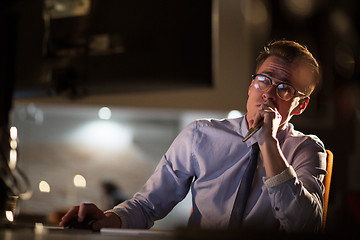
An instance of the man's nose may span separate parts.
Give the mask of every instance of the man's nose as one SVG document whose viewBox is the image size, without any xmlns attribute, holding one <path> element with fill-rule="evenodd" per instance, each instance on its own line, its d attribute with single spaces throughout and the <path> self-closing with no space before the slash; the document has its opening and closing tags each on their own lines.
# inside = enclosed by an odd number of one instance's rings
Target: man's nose
<svg viewBox="0 0 360 240">
<path fill-rule="evenodd" d="M 262 96 L 264 100 L 275 100 L 277 95 L 276 92 L 276 86 L 272 85 L 265 91 L 264 91 Z"/>
</svg>

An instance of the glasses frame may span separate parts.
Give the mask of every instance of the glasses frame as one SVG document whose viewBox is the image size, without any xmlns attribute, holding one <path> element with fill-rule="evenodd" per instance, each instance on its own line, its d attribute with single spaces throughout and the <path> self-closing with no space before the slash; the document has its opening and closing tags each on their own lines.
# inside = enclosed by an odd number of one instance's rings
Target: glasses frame
<svg viewBox="0 0 360 240">
<path fill-rule="evenodd" d="M 306 96 L 306 94 L 300 91 L 296 90 L 296 89 L 292 84 L 282 81 L 280 81 L 276 83 L 274 83 L 272 79 L 268 76 L 264 74 L 253 74 L 252 77 L 253 82 L 257 76 L 262 76 L 270 80 L 271 85 L 270 84 L 266 90 L 263 90 L 259 88 L 256 88 L 263 92 L 268 90 L 271 86 L 274 86 L 276 87 L 276 93 L 279 98 L 285 101 L 288 101 L 297 96 L 304 97 Z M 288 85 L 294 90 L 293 95 L 293 96 L 288 99 L 285 99 L 280 96 L 278 92 L 278 87 L 280 84 L 284 84 Z"/>
</svg>

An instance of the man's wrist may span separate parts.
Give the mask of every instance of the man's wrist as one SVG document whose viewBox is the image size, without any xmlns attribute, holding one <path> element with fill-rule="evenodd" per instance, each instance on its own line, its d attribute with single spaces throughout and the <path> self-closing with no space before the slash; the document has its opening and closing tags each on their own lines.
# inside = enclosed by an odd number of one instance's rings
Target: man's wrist
<svg viewBox="0 0 360 240">
<path fill-rule="evenodd" d="M 277 138 L 272 136 L 273 135 L 268 135 L 270 136 L 264 137 L 263 138 L 258 140 L 258 142 L 260 146 L 265 146 L 266 144 L 266 148 L 276 149 L 278 147 L 279 143 Z"/>
<path fill-rule="evenodd" d="M 266 174 L 268 178 L 272 177 L 280 173 L 286 169 L 289 165 L 285 158 L 283 154 L 279 143 L 277 139 L 270 137 L 272 138 L 268 138 L 261 144 L 260 142 L 259 144 L 264 163 Z"/>
<path fill-rule="evenodd" d="M 107 211 L 106 213 L 105 211 L 105 215 L 108 219 L 110 223 L 111 222 L 112 227 L 119 228 L 121 228 L 122 224 L 121 218 L 115 213 L 113 212 Z"/>
</svg>

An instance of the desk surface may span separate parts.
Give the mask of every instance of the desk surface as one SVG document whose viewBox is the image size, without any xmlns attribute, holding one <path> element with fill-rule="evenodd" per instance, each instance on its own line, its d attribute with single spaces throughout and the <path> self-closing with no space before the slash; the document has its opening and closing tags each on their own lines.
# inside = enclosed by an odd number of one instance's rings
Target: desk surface
<svg viewBox="0 0 360 240">
<path fill-rule="evenodd" d="M 175 239 L 175 235 L 170 232 L 157 231 L 147 230 L 125 230 L 117 231 L 95 232 L 88 230 L 59 229 L 49 229 L 45 228 L 40 230 L 39 229 L 23 228 L 25 229 L 18 228 L 14 229 L 0 229 L 0 239 L 7 240 L 73 240 L 110 240 L 114 239 L 121 240 L 151 240 L 155 239 L 164 240 L 171 240 Z"/>
<path fill-rule="evenodd" d="M 243 232 L 245 231 L 205 231 L 197 230 L 193 231 L 188 229 L 179 229 L 173 232 L 149 230 L 127 230 L 115 229 L 99 232 L 93 232 L 89 230 L 80 230 L 53 228 L 53 229 L 44 227 L 43 229 L 32 228 L 26 227 L 28 228 L 0 228 L 0 240 L 116 240 L 187 240 L 232 240 L 237 239 L 248 240 L 262 240 L 266 239 L 289 240 L 305 240 L 303 239 L 313 240 L 332 239 L 333 234 L 319 234 L 299 233 L 295 234 L 279 233 Z M 349 240 L 358 239 L 359 233 L 357 229 L 356 232 L 341 232 L 342 238 Z"/>
</svg>

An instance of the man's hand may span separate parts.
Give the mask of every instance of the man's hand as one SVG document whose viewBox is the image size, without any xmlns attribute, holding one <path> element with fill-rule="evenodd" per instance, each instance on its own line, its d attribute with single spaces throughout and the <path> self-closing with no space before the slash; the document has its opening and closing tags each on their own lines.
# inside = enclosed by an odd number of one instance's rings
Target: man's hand
<svg viewBox="0 0 360 240">
<path fill-rule="evenodd" d="M 262 129 L 258 135 L 257 136 L 257 141 L 261 144 L 265 141 L 270 137 L 275 139 L 278 131 L 281 126 L 280 126 L 282 118 L 282 117 L 274 105 L 269 101 L 265 102 L 267 103 L 262 104 L 261 108 L 256 115 L 253 122 L 251 127 L 256 126 L 256 125 L 261 123 L 262 121 Z"/>
<path fill-rule="evenodd" d="M 280 173 L 286 169 L 289 165 L 284 156 L 280 148 L 279 142 L 276 137 L 278 131 L 282 129 L 283 125 L 282 121 L 282 117 L 276 107 L 270 100 L 264 103 L 256 114 L 253 123 L 252 121 L 252 126 L 254 126 L 262 121 L 262 128 L 259 133 L 254 135 L 259 144 L 260 150 L 262 154 L 266 173 L 266 176 L 269 178 L 274 176 Z"/>
<path fill-rule="evenodd" d="M 86 218 L 93 220 L 91 227 L 93 231 L 98 231 L 102 228 L 106 227 L 121 228 L 121 221 L 119 217 L 115 214 L 111 213 L 104 214 L 96 205 L 89 203 L 82 203 L 81 205 L 72 207 L 64 216 L 58 226 L 64 227 L 69 225 L 73 220 L 77 219 L 78 222 L 82 222 Z"/>
</svg>

